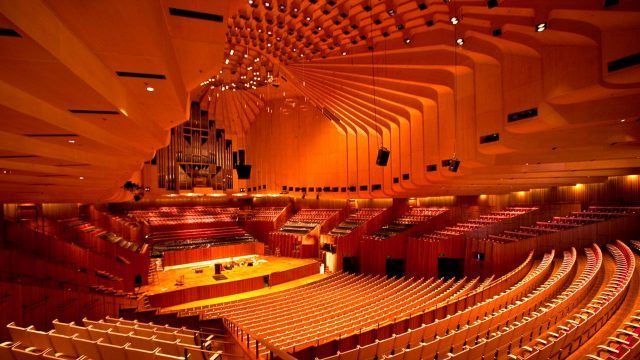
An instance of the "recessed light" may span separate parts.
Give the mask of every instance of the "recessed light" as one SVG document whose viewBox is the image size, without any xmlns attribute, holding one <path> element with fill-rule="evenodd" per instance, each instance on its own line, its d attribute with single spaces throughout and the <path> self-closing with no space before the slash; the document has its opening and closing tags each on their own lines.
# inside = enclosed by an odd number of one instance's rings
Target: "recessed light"
<svg viewBox="0 0 640 360">
<path fill-rule="evenodd" d="M 620 122 L 624 123 L 626 120 L 627 119 L 621 119 Z"/>
<path fill-rule="evenodd" d="M 457 44 L 461 46 L 464 44 L 464 39 L 462 38 L 458 38 L 456 41 Z"/>
<path fill-rule="evenodd" d="M 84 180 L 84 177 L 82 176 L 79 177 L 80 180 Z"/>
<path fill-rule="evenodd" d="M 72 143 L 71 144 L 75 143 L 75 140 L 68 140 L 68 143 Z"/>
<path fill-rule="evenodd" d="M 545 23 L 539 23 L 541 24 L 537 24 L 536 28 L 536 32 L 541 32 L 545 30 L 546 30 L 546 28 L 547 24 Z"/>
<path fill-rule="evenodd" d="M 450 19 L 451 23 L 455 25 L 459 23 L 459 19 L 457 17 L 453 17 Z"/>
<path fill-rule="evenodd" d="M 150 85 L 149 87 L 148 85 L 146 89 L 148 92 L 152 92 L 156 90 L 152 87 Z"/>
</svg>

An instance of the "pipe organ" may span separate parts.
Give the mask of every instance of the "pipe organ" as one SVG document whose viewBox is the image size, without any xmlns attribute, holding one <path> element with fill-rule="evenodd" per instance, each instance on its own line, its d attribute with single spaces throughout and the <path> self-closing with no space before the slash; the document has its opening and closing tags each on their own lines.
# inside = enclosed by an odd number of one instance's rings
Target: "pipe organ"
<svg viewBox="0 0 640 360">
<path fill-rule="evenodd" d="M 200 109 L 199 103 L 192 101 L 190 114 L 190 118 L 185 122 L 171 130 L 171 139 L 168 146 L 159 150 L 156 155 L 156 163 L 158 170 L 158 187 L 171 191 L 179 192 L 192 191 L 196 188 L 210 188 L 214 190 L 223 190 L 233 189 L 232 141 L 225 138 L 225 129 L 217 129 L 214 120 L 208 118 L 208 112 Z"/>
</svg>

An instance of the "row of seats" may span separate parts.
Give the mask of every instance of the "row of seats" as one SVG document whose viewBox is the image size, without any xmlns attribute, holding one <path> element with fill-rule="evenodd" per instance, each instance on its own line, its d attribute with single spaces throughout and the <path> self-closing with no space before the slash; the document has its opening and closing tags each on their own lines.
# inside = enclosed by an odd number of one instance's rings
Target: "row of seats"
<svg viewBox="0 0 640 360">
<path fill-rule="evenodd" d="M 200 206 L 196 207 L 162 207 L 158 209 L 148 210 L 142 210 L 130 211 L 127 215 L 132 218 L 143 223 L 153 226 L 160 225 L 176 225 L 194 223 L 206 223 L 226 221 L 227 222 L 233 222 L 237 218 L 238 208 L 203 207 Z"/>
<path fill-rule="evenodd" d="M 587 211 L 579 212 L 574 212 L 567 216 L 558 217 L 554 217 L 550 220 L 545 222 L 539 221 L 530 226 L 522 226 L 517 229 L 506 231 L 496 235 L 489 235 L 487 239 L 498 242 L 510 242 L 517 241 L 555 232 L 562 231 L 587 225 L 608 220 L 613 218 L 630 215 L 638 212 L 638 208 L 628 207 L 613 207 L 609 208 L 595 207 L 590 207 Z"/>
<path fill-rule="evenodd" d="M 271 222 L 275 221 L 280 214 L 284 211 L 285 207 L 259 207 L 253 209 L 247 217 L 246 221 L 251 222 L 263 221 L 267 221 Z"/>
<path fill-rule="evenodd" d="M 554 253 L 544 255 L 543 260 L 522 279 L 509 288 L 483 301 L 456 313 L 399 334 L 394 334 L 387 338 L 378 338 L 372 343 L 341 352 L 328 358 L 333 359 L 339 358 L 366 359 L 389 357 L 404 357 L 411 358 L 415 355 L 426 359 L 436 357 L 441 358 L 454 350 L 454 342 L 456 346 L 477 341 L 493 328 L 499 328 L 501 323 L 509 320 L 504 315 L 510 314 L 514 304 L 523 300 L 525 296 L 541 285 L 549 275 L 553 267 Z M 494 316 L 502 316 L 501 321 L 496 321 Z M 508 277 L 504 277 L 499 281 L 507 281 Z"/>
<path fill-rule="evenodd" d="M 12 323 L 7 326 L 13 342 L 4 342 L 0 347 L 1 359 L 35 359 L 39 358 L 70 359 L 114 360 L 123 359 L 137 360 L 156 359 L 184 359 L 188 356 L 204 359 L 204 353 L 203 348 L 211 348 L 212 337 L 205 339 L 200 339 L 198 332 L 188 329 L 171 327 L 107 317 L 105 320 L 95 321 L 83 319 L 84 326 L 72 323 L 66 323 L 55 320 L 53 322 L 54 329 L 47 332 L 39 331 L 30 326 L 26 328 L 20 327 Z M 214 354 L 210 359 L 215 359 L 220 354 Z"/>
<path fill-rule="evenodd" d="M 304 235 L 311 231 L 328 219 L 337 214 L 340 210 L 332 209 L 300 209 L 296 214 L 289 219 L 287 221 L 278 231 L 279 232 L 290 233 Z"/>
<path fill-rule="evenodd" d="M 344 220 L 329 232 L 329 235 L 338 236 L 343 236 L 349 233 L 367 221 L 378 215 L 386 209 L 376 208 L 361 208 L 356 210 L 352 213 Z"/>
<path fill-rule="evenodd" d="M 383 240 L 390 237 L 405 231 L 409 229 L 418 223 L 425 222 L 436 216 L 437 216 L 449 210 L 445 208 L 428 208 L 412 207 L 404 214 L 390 223 L 382 227 L 374 233 L 367 236 L 375 240 Z"/>
<path fill-rule="evenodd" d="M 216 305 L 203 310 L 205 317 L 224 317 L 238 325 L 244 331 L 267 341 L 274 346 L 287 350 L 306 347 L 320 339 L 332 339 L 341 334 L 347 334 L 371 327 L 394 318 L 425 310 L 449 298 L 456 298 L 474 289 L 478 284 L 478 278 L 471 281 L 448 279 L 410 279 L 373 276 L 339 274 L 331 276 L 329 280 L 317 283 L 311 286 L 297 289 L 293 298 L 286 293 L 261 298 Z M 268 352 L 264 346 L 258 349 L 262 353 Z"/>
<path fill-rule="evenodd" d="M 512 219 L 538 209 L 537 207 L 511 207 L 500 211 L 496 211 L 489 214 L 479 216 L 478 218 L 468 220 L 449 227 L 426 234 L 421 235 L 419 238 L 426 241 L 431 240 L 435 241 L 448 239 L 452 237 L 476 230 L 498 223 Z"/>
<path fill-rule="evenodd" d="M 205 229 L 197 229 L 181 230 L 158 233 L 154 233 L 148 238 L 153 241 L 152 246 L 152 256 L 167 251 L 187 250 L 251 242 L 257 241 L 244 230 L 237 226 L 227 226 Z"/>
</svg>

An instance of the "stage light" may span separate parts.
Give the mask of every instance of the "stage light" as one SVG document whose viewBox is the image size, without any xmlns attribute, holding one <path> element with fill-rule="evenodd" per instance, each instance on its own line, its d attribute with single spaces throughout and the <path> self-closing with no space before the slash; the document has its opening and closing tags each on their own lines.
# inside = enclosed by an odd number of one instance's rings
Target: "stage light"
<svg viewBox="0 0 640 360">
<path fill-rule="evenodd" d="M 84 177 L 82 176 L 79 177 L 80 180 L 84 180 Z"/>
<path fill-rule="evenodd" d="M 406 45 L 407 43 L 407 45 L 411 43 L 411 38 L 409 37 L 405 37 L 403 40 Z"/>
<path fill-rule="evenodd" d="M 546 28 L 547 24 L 545 23 L 539 23 L 541 24 L 537 24 L 536 28 L 536 32 L 541 32 L 546 30 Z"/>
<path fill-rule="evenodd" d="M 451 17 L 450 22 L 451 20 L 451 23 L 455 25 L 459 23 L 459 19 L 456 17 Z"/>
<path fill-rule="evenodd" d="M 461 46 L 465 43 L 464 42 L 463 38 L 458 38 L 456 41 L 456 43 L 460 46 Z"/>
<path fill-rule="evenodd" d="M 74 144 L 75 142 L 75 140 L 68 140 L 68 143 Z"/>
<path fill-rule="evenodd" d="M 149 86 L 147 86 L 146 89 L 146 91 L 150 92 L 154 92 L 155 90 L 153 87 Z"/>
</svg>

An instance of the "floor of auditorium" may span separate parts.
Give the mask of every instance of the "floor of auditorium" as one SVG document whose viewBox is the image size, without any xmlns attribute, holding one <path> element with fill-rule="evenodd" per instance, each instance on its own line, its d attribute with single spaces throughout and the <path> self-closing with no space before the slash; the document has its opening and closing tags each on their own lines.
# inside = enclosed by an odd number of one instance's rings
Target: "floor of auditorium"
<svg viewBox="0 0 640 360">
<path fill-rule="evenodd" d="M 206 299 L 182 304 L 170 307 L 164 308 L 160 311 L 167 312 L 176 311 L 199 306 L 203 306 L 238 300 L 260 296 L 265 295 L 299 286 L 320 280 L 330 274 L 317 274 L 314 275 L 291 281 L 281 284 L 257 290 L 232 295 Z"/>
<path fill-rule="evenodd" d="M 227 278 L 223 280 L 213 280 L 214 270 L 213 266 L 203 266 L 200 264 L 188 267 L 174 269 L 163 271 L 158 273 L 158 281 L 152 285 L 143 286 L 139 291 L 149 295 L 191 287 L 236 281 L 254 277 L 268 275 L 275 272 L 284 271 L 303 266 L 316 261 L 313 259 L 303 259 L 284 257 L 266 256 L 262 256 L 258 258 L 266 261 L 254 266 L 237 266 L 230 270 L 225 270 L 221 273 Z M 184 276 L 184 285 L 178 287 L 175 282 L 182 276 Z M 203 269 L 201 273 L 194 272 L 196 268 Z"/>
</svg>

